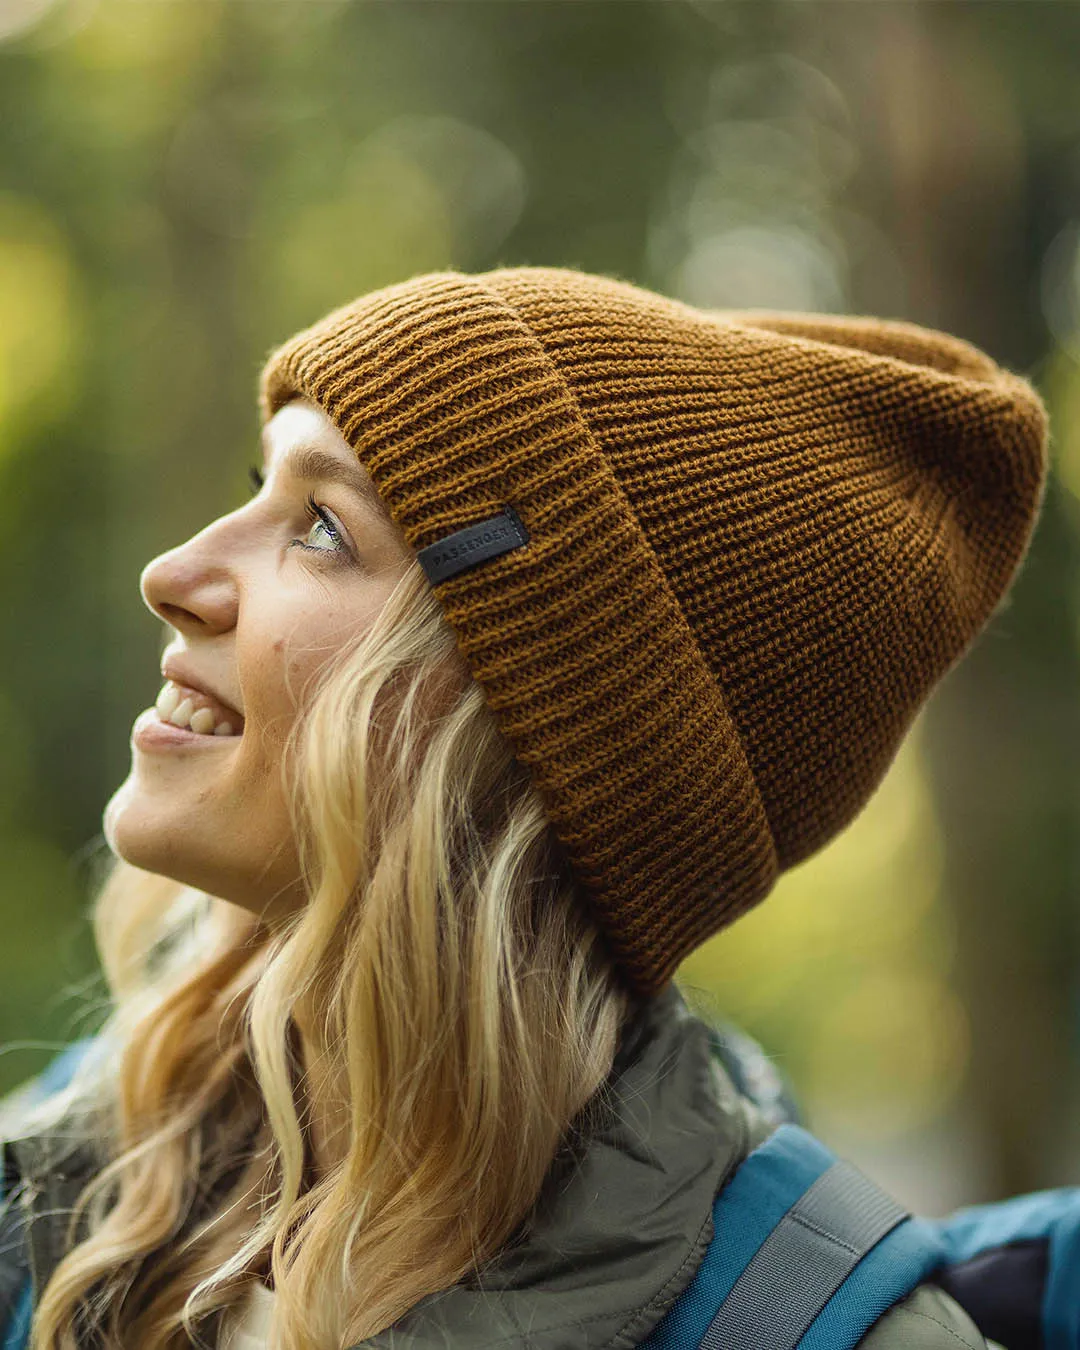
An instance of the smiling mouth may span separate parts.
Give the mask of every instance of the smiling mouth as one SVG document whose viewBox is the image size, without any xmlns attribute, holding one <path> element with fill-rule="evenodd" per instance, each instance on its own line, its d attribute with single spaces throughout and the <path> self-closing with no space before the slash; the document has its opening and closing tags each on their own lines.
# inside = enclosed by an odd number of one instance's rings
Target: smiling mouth
<svg viewBox="0 0 1080 1350">
<path fill-rule="evenodd" d="M 155 707 L 160 720 L 178 728 L 188 730 L 198 735 L 226 737 L 239 735 L 243 729 L 243 718 L 233 710 L 225 707 L 205 693 L 167 680 L 156 701 Z"/>
</svg>

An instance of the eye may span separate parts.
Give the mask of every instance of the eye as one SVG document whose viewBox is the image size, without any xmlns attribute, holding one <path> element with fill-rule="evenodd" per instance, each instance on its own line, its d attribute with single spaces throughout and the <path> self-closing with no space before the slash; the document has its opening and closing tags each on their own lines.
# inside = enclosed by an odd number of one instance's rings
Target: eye
<svg viewBox="0 0 1080 1350">
<path fill-rule="evenodd" d="M 315 501 L 314 496 L 310 494 L 306 503 L 306 511 L 312 523 L 305 539 L 293 541 L 303 548 L 319 552 L 347 554 L 348 550 L 334 519 L 327 510 Z"/>
</svg>

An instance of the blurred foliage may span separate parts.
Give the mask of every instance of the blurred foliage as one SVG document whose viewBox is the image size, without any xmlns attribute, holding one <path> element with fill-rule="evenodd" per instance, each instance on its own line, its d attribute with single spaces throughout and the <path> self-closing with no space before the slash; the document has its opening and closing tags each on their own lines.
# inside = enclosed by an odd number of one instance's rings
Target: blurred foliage
<svg viewBox="0 0 1080 1350">
<path fill-rule="evenodd" d="M 159 634 L 139 603 L 135 580 L 144 562 L 238 500 L 255 435 L 254 379 L 269 347 L 335 304 L 422 270 L 522 262 L 577 266 L 631 279 L 703 305 L 844 310 L 909 318 L 959 332 L 1035 379 L 1053 405 L 1056 473 L 1042 527 L 1015 597 L 940 693 L 865 814 L 830 848 L 786 877 L 767 904 L 686 962 L 683 982 L 762 1038 L 789 1072 L 814 1124 L 853 1148 L 907 1150 L 951 1131 L 955 1199 L 1051 1183 L 1080 1171 L 1077 1023 L 1080 821 L 1076 765 L 1080 726 L 1080 95 L 1071 54 L 1080 49 L 1080 6 L 1039 4 L 638 0 L 274 0 L 0 0 L 0 605 L 6 621 L 0 680 L 0 907 L 9 939 L 0 958 L 0 1087 L 26 1075 L 101 1002 L 85 921 L 103 805 L 126 771 L 128 726 L 155 694 Z"/>
<path fill-rule="evenodd" d="M 802 1105 L 821 1128 L 834 1123 L 890 1139 L 925 1125 L 947 1105 L 965 1066 L 969 1030 L 965 1010 L 949 983 L 954 954 L 955 926 L 940 902 L 943 858 L 932 807 L 916 747 L 910 740 L 870 805 L 832 847 L 783 878 L 768 903 L 689 956 L 679 977 L 692 998 L 701 989 L 715 1009 L 752 1027 L 768 1046 L 783 1047 L 782 1067 L 798 1086 Z"/>
</svg>

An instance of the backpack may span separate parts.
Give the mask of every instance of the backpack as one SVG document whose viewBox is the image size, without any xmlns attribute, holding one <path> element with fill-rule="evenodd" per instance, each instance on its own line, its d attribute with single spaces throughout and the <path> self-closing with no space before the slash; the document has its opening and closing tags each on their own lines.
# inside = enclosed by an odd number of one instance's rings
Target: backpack
<svg viewBox="0 0 1080 1350">
<path fill-rule="evenodd" d="M 714 1237 L 691 1283 L 646 1340 L 640 1350 L 852 1350 L 882 1314 L 929 1278 L 957 1299 L 986 1336 L 1014 1350 L 1080 1350 L 1080 1188 L 1055 1190 L 963 1210 L 940 1222 L 914 1218 L 854 1167 L 840 1160 L 803 1128 L 786 1122 L 748 1156 L 719 1193 L 713 1206 Z"/>
</svg>

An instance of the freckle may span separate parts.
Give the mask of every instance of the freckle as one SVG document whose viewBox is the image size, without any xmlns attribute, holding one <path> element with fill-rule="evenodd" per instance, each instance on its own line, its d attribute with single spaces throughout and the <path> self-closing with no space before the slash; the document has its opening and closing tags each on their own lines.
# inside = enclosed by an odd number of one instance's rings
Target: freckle
<svg viewBox="0 0 1080 1350">
<path fill-rule="evenodd" d="M 273 650 L 276 652 L 282 652 L 284 645 L 284 638 L 279 638 L 274 641 L 273 646 Z"/>
</svg>

